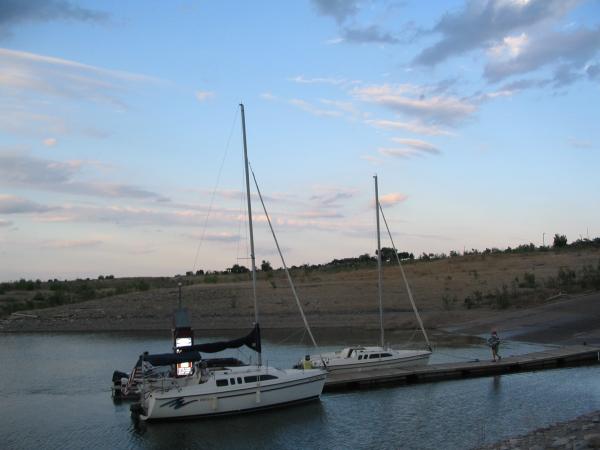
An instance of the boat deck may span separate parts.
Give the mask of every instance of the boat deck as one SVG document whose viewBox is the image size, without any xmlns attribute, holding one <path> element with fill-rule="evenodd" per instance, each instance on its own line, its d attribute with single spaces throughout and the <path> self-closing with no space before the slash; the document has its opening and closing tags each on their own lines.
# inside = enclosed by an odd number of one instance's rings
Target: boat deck
<svg viewBox="0 0 600 450">
<path fill-rule="evenodd" d="M 404 368 L 369 370 L 351 373 L 329 373 L 325 384 L 324 392 L 361 389 L 382 386 L 399 385 L 470 378 L 539 370 L 594 364 L 600 363 L 600 347 L 581 345 L 556 348 L 528 354 L 506 357 L 496 363 L 490 360 L 453 363 L 435 364 L 412 368 Z"/>
</svg>

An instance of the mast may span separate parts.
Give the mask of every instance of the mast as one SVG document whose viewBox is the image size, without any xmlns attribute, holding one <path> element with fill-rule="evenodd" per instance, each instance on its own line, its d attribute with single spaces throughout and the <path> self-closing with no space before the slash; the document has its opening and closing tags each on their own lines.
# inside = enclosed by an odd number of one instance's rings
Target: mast
<svg viewBox="0 0 600 450">
<path fill-rule="evenodd" d="M 250 243 L 250 253 L 252 273 L 252 283 L 255 318 L 255 324 L 258 325 L 259 321 L 259 316 L 256 289 L 256 268 L 254 244 L 253 228 L 252 217 L 249 172 L 249 168 L 247 152 L 247 145 L 245 121 L 244 106 L 241 102 L 240 104 L 243 140 L 244 160 L 246 191 L 247 201 L 248 219 Z M 258 361 L 260 367 L 262 364 L 262 355 L 260 351 L 258 353 Z"/>
<path fill-rule="evenodd" d="M 382 280 L 381 257 L 380 230 L 379 206 L 378 187 L 378 180 L 377 175 L 374 175 L 375 189 L 375 205 L 376 213 L 377 235 L 377 254 L 378 276 L 378 295 L 379 307 L 380 329 L 381 338 L 380 339 L 381 347 L 384 348 L 385 344 L 384 334 L 383 317 L 382 294 Z"/>
<path fill-rule="evenodd" d="M 398 253 L 398 251 L 394 243 L 386 218 L 381 205 L 379 205 L 379 208 L 390 239 L 395 256 L 401 271 L 401 274 L 405 284 L 410 302 L 424 337 L 428 348 L 431 352 L 432 347 L 427 334 L 421 318 L 415 303 L 410 286 L 407 279 L 402 265 Z"/>
</svg>

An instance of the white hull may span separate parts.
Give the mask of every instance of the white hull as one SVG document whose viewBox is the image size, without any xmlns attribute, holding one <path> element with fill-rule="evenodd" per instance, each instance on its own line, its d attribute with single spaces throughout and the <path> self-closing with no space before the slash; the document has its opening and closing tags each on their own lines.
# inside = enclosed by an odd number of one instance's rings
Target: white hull
<svg viewBox="0 0 600 450">
<path fill-rule="evenodd" d="M 340 352 L 312 356 L 311 361 L 314 367 L 325 367 L 328 372 L 342 373 L 357 372 L 368 370 L 380 370 L 395 368 L 424 366 L 428 364 L 429 358 L 432 352 L 425 350 L 399 350 L 383 349 L 380 347 L 360 347 L 353 350 L 349 357 L 348 354 L 350 349 L 345 349 Z M 368 356 L 385 354 L 390 356 L 371 358 Z"/>
<path fill-rule="evenodd" d="M 268 372 L 261 371 L 262 374 L 268 373 L 277 375 L 277 380 L 270 380 L 219 387 L 215 383 L 215 379 L 224 378 L 235 378 L 260 373 L 256 371 L 213 373 L 210 380 L 201 384 L 196 383 L 181 387 L 167 390 L 153 390 L 143 395 L 141 420 L 163 420 L 206 417 L 249 412 L 263 409 L 280 407 L 311 400 L 318 399 L 324 386 L 326 374 L 323 370 L 281 370 L 269 368 Z"/>
</svg>

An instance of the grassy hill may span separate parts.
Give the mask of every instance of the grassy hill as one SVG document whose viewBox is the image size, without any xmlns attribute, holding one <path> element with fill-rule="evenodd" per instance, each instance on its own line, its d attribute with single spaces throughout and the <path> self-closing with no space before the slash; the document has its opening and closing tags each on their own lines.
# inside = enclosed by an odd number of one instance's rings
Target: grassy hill
<svg viewBox="0 0 600 450">
<path fill-rule="evenodd" d="M 6 331 L 33 330 L 109 330 L 170 329 L 172 311 L 177 306 L 178 282 L 182 282 L 183 304 L 191 310 L 195 329 L 232 329 L 249 327 L 254 319 L 249 273 L 213 273 L 179 277 L 147 278 L 121 278 L 103 277 L 93 280 L 57 281 L 22 281 L 0 284 L 0 313 L 3 320 L 0 326 Z M 600 249 L 594 246 L 574 247 L 557 250 L 501 253 L 489 252 L 450 257 L 409 260 L 404 265 L 408 279 L 427 326 L 432 328 L 485 315 L 500 310 L 529 307 L 551 301 L 559 294 L 600 290 Z M 376 265 L 371 259 L 356 263 L 349 259 L 324 266 L 303 266 L 292 271 L 299 295 L 311 324 L 316 327 L 341 327 L 378 328 Z M 259 272 L 258 291 L 262 326 L 268 328 L 299 327 L 301 322 L 283 270 Z M 384 302 L 386 327 L 397 329 L 414 329 L 416 325 L 397 266 L 391 261 L 384 265 Z"/>
</svg>

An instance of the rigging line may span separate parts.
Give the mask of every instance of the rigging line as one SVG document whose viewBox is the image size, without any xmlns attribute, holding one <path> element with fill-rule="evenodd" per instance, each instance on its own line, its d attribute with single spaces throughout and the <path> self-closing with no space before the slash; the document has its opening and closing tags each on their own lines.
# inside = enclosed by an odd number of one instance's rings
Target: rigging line
<svg viewBox="0 0 600 450">
<path fill-rule="evenodd" d="M 430 350 L 432 348 L 419 313 L 413 298 L 412 293 L 399 257 L 398 252 L 393 240 L 386 218 L 382 208 L 381 203 L 379 203 L 378 206 L 384 221 L 396 258 L 401 271 L 402 277 L 404 281 L 408 294 L 410 302 L 420 327 L 425 339 L 427 345 Z"/>
<path fill-rule="evenodd" d="M 310 337 L 314 347 L 318 349 L 318 346 L 315 340 L 307 320 L 300 302 L 292 279 L 283 256 L 268 213 L 253 170 L 250 165 L 250 169 L 256 187 L 258 195 L 270 229 L 272 234 L 287 277 L 293 294 L 297 304 L 306 329 Z"/>
<path fill-rule="evenodd" d="M 241 229 L 242 223 L 243 221 L 245 226 L 245 220 L 242 219 L 243 215 L 245 218 L 245 214 L 242 214 L 244 195 L 244 193 L 242 189 L 240 192 L 240 203 L 238 217 L 239 218 L 238 223 L 238 231 L 237 235 L 238 237 L 237 241 L 236 254 L 236 261 L 240 259 L 239 255 L 241 238 Z"/>
<path fill-rule="evenodd" d="M 212 211 L 214 200 L 216 195 L 216 191 L 220 182 L 221 175 L 228 152 L 235 125 L 236 125 L 237 121 L 237 108 L 236 110 L 228 139 L 226 145 L 225 150 L 218 172 L 216 181 L 212 192 L 208 211 L 205 219 L 203 228 L 200 240 L 198 244 L 195 256 L 194 261 L 192 272 L 195 272 L 196 267 L 199 254 L 201 247 L 205 237 L 208 220 Z"/>
</svg>

